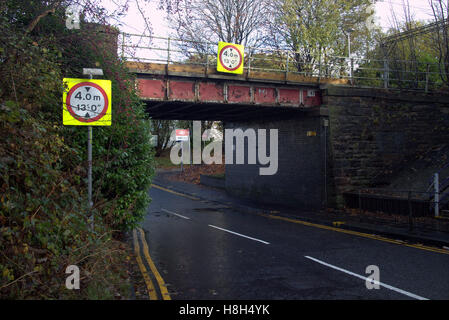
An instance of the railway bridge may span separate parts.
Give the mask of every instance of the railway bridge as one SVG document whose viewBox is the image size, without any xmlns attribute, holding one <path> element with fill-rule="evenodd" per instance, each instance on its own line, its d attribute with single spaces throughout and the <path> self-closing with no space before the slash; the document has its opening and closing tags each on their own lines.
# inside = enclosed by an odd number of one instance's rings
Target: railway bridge
<svg viewBox="0 0 449 320">
<path fill-rule="evenodd" d="M 219 73 L 206 55 L 206 63 L 178 63 L 170 60 L 170 55 L 164 63 L 128 61 L 127 66 L 137 77 L 136 85 L 151 117 L 155 119 L 180 120 L 216 120 L 223 121 L 225 129 L 278 129 L 278 169 L 275 175 L 259 175 L 262 164 L 247 164 L 245 156 L 245 164 L 226 164 L 225 186 L 228 193 L 268 204 L 281 204 L 303 209 L 317 209 L 332 205 L 344 205 L 343 194 L 362 188 L 386 185 L 391 182 L 392 176 L 409 163 L 436 145 L 446 143 L 449 137 L 449 96 L 428 92 L 427 83 L 424 90 L 403 90 L 388 87 L 385 73 L 380 73 L 380 88 L 366 87 L 355 82 L 356 70 L 328 77 L 321 77 L 321 72 L 309 75 L 288 71 L 288 57 L 286 70 L 265 71 L 248 65 L 241 76 Z"/>
</svg>

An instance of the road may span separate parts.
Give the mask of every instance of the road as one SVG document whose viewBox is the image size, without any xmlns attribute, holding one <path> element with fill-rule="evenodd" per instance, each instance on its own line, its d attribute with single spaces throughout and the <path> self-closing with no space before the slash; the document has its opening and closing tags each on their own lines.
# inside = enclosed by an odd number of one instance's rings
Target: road
<svg viewBox="0 0 449 320">
<path fill-rule="evenodd" d="M 385 239 L 374 239 L 367 235 L 350 234 L 306 224 L 283 220 L 268 216 L 238 212 L 219 203 L 187 197 L 154 187 L 150 191 L 152 202 L 142 226 L 152 259 L 168 289 L 171 299 L 316 299 L 383 299 L 449 299 L 449 255 L 390 242 Z M 372 289 L 367 288 L 367 278 L 375 275 L 370 269 L 367 273 L 367 266 L 378 266 L 379 278 Z"/>
</svg>

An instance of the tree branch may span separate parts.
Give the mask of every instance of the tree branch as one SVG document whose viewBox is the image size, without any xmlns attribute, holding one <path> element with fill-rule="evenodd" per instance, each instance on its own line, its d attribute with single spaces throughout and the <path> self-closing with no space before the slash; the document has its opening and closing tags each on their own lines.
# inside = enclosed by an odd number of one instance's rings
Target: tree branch
<svg viewBox="0 0 449 320">
<path fill-rule="evenodd" d="M 50 14 L 55 13 L 56 7 L 56 6 L 51 9 L 49 9 L 45 11 L 34 19 L 28 26 L 25 31 L 25 34 L 32 32 L 41 19 L 45 17 Z"/>
</svg>

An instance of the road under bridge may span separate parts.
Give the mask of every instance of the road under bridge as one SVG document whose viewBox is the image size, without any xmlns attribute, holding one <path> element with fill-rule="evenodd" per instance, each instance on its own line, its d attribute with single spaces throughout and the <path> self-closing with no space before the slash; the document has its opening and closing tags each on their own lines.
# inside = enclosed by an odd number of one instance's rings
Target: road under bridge
<svg viewBox="0 0 449 320">
<path fill-rule="evenodd" d="M 278 169 L 275 175 L 259 175 L 262 164 L 226 164 L 225 186 L 229 193 L 264 203 L 286 205 L 303 208 L 316 209 L 330 205 L 343 205 L 343 193 L 374 185 L 387 184 L 393 173 L 437 144 L 446 142 L 449 137 L 449 98 L 443 95 L 412 91 L 354 87 L 345 79 L 330 79 L 306 76 L 290 72 L 259 72 L 246 69 L 243 75 L 222 74 L 206 65 L 166 64 L 127 62 L 127 66 L 137 77 L 136 85 L 151 117 L 155 119 L 180 120 L 221 120 L 228 129 L 278 129 Z"/>
</svg>

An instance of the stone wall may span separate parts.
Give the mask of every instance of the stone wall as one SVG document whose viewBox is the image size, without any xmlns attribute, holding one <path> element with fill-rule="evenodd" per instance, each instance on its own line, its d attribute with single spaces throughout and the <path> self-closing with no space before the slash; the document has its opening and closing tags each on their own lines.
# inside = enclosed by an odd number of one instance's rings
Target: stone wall
<svg viewBox="0 0 449 320">
<path fill-rule="evenodd" d="M 407 93 L 378 89 L 363 89 L 336 87 L 328 87 L 323 90 L 324 104 L 329 109 L 330 134 L 329 139 L 330 157 L 329 161 L 330 173 L 330 188 L 334 190 L 333 198 L 341 204 L 341 193 L 363 187 L 381 187 L 388 184 L 393 174 L 412 161 L 421 156 L 434 146 L 449 142 L 449 97 L 434 94 L 414 93 Z"/>
<path fill-rule="evenodd" d="M 329 86 L 322 88 L 324 105 L 315 112 L 298 113 L 296 117 L 239 121 L 226 123 L 225 128 L 279 129 L 279 166 L 277 174 L 270 176 L 259 176 L 259 165 L 226 165 L 225 186 L 229 193 L 263 203 L 288 205 L 303 209 L 319 209 L 326 203 L 330 206 L 339 206 L 343 204 L 343 193 L 364 188 L 381 187 L 387 186 L 399 171 L 424 155 L 435 146 L 449 144 L 449 96 L 395 91 L 380 89 L 367 89 Z M 307 136 L 308 131 L 316 132 L 316 136 Z M 329 127 L 324 127 L 324 122 L 329 119 Z"/>
</svg>

